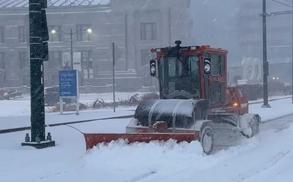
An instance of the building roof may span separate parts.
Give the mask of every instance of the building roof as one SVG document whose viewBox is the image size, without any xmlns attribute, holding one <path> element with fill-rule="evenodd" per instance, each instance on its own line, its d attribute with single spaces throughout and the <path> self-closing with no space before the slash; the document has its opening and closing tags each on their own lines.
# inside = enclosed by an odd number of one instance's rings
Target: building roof
<svg viewBox="0 0 293 182">
<path fill-rule="evenodd" d="M 104 5 L 109 5 L 111 0 L 47 0 L 48 4 L 48 7 L 65 7 L 70 6 L 68 7 L 79 6 L 91 6 Z M 0 0 L 0 8 L 21 8 L 28 7 L 29 1 L 30 0 Z"/>
</svg>

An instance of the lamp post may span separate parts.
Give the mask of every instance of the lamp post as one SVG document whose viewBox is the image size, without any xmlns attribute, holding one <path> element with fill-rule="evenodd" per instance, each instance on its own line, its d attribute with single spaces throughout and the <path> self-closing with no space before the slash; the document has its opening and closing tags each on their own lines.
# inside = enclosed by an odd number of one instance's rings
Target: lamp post
<svg viewBox="0 0 293 182">
<path fill-rule="evenodd" d="M 76 34 L 77 34 L 77 32 L 73 32 L 72 28 L 71 27 L 70 32 L 65 32 L 61 30 L 59 31 L 62 32 L 64 34 L 70 35 L 70 66 L 72 70 L 74 69 L 74 65 L 73 56 L 74 55 L 73 50 L 73 35 Z M 86 31 L 88 34 L 92 34 L 93 32 L 94 31 L 90 28 L 87 28 L 82 31 Z M 51 31 L 52 36 L 53 34 L 54 36 L 57 32 L 57 30 L 53 29 Z"/>
<path fill-rule="evenodd" d="M 70 31 L 70 54 L 71 68 L 73 71 L 74 67 L 73 64 L 74 66 L 73 59 L 73 32 L 71 28 Z"/>
<path fill-rule="evenodd" d="M 269 65 L 267 59 L 267 38 L 266 19 L 267 15 L 266 6 L 266 0 L 263 0 L 262 7 L 262 15 L 263 39 L 263 103 L 262 107 L 265 108 L 270 108 L 270 106 L 268 103 L 268 73 Z"/>
</svg>

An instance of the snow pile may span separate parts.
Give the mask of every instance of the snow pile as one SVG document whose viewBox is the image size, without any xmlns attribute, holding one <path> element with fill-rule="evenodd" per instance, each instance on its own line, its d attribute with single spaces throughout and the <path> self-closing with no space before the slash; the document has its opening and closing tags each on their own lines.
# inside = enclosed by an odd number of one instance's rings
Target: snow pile
<svg viewBox="0 0 293 182">
<path fill-rule="evenodd" d="M 242 145 L 233 147 L 210 156 L 204 155 L 199 142 L 186 143 L 176 144 L 173 140 L 166 143 L 153 142 L 149 144 L 144 144 L 140 143 L 128 145 L 121 141 L 112 143 L 106 146 L 100 145 L 89 152 L 85 152 L 82 136 L 67 126 L 54 128 L 54 137 L 57 143 L 57 147 L 41 150 L 37 150 L 27 147 L 15 146 L 15 141 L 21 141 L 25 133 L 14 133 L 6 135 L 1 135 L 0 142 L 0 161 L 2 165 L 0 167 L 0 174 L 2 181 L 9 182 L 14 182 L 23 180 L 28 181 L 37 181 L 41 182 L 62 181 L 78 182 L 82 181 L 91 182 L 101 181 L 114 182 L 151 182 L 155 181 L 164 182 L 193 181 L 196 179 L 202 182 L 211 182 L 215 181 L 222 182 L 238 182 L 242 181 L 247 182 L 273 182 L 278 181 L 287 182 L 291 182 L 293 178 L 292 167 L 293 169 L 293 143 L 291 142 L 293 135 L 293 127 L 282 130 L 269 130 L 252 139 L 243 141 Z"/>
<path fill-rule="evenodd" d="M 94 149 L 85 157 L 87 169 L 96 171 L 95 175 L 97 175 L 101 181 L 134 181 L 134 179 L 145 178 L 154 175 L 158 173 L 167 175 L 173 171 L 182 170 L 182 167 L 187 166 L 197 169 L 202 169 L 214 164 L 210 163 L 206 163 L 206 165 L 198 166 L 197 163 L 203 163 L 206 157 L 202 154 L 200 145 L 198 142 L 177 144 L 173 140 L 166 143 L 152 142 L 148 144 L 139 143 L 130 145 L 126 144 L 122 141 L 110 143 L 108 146 L 100 145 Z"/>
<path fill-rule="evenodd" d="M 139 181 L 169 181 L 167 182 L 189 181 L 192 179 L 200 179 L 200 181 L 256 181 L 292 181 L 293 175 L 290 170 L 293 166 L 293 143 L 289 141 L 293 134 L 293 127 L 282 131 L 268 131 L 253 139 L 243 141 L 242 145 L 230 148 L 225 151 L 221 151 L 214 155 L 208 156 L 204 155 L 199 142 L 176 144 L 173 140 L 163 144 L 157 142 L 153 142 L 149 144 L 136 144 L 128 145 L 121 141 L 112 143 L 107 146 L 101 145 L 89 152 L 85 157 L 85 169 L 90 176 L 89 179 L 98 179 L 102 181 L 126 181 L 130 182 Z"/>
<path fill-rule="evenodd" d="M 155 182 L 159 178 L 151 176 L 160 176 L 159 179 L 163 177 L 164 181 L 172 181 L 171 179 L 176 175 L 182 176 L 185 171 L 203 171 L 215 167 L 223 161 L 235 156 L 239 153 L 239 147 L 230 148 L 229 151 L 223 151 L 211 156 L 207 156 L 203 153 L 199 142 L 185 143 L 178 144 L 174 141 L 170 141 L 166 143 L 154 142 L 148 144 L 140 143 L 129 145 L 125 144 L 124 141 L 114 142 L 106 146 L 101 144 L 94 149 L 85 157 L 87 169 L 96 171 L 95 175 L 98 175 L 102 181 L 133 181 L 140 180 L 143 178 L 152 178 Z M 248 146 L 248 148 L 254 147 L 254 144 Z"/>
</svg>

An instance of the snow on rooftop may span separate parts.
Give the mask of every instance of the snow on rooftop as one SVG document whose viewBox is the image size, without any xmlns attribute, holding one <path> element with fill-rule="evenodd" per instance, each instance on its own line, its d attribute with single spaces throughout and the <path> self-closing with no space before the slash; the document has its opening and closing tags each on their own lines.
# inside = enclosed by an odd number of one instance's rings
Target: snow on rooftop
<svg viewBox="0 0 293 182">
<path fill-rule="evenodd" d="M 90 6 L 103 5 L 107 5 L 112 1 L 110 0 L 47 0 L 49 8 L 50 7 L 56 7 L 75 6 Z M 28 4 L 29 0 L 0 0 L 0 8 L 17 8 L 28 7 Z"/>
</svg>

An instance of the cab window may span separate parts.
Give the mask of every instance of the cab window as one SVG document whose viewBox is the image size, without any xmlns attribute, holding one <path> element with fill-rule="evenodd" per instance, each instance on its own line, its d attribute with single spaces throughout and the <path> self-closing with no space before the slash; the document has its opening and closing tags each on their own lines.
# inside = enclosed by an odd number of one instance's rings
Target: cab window
<svg viewBox="0 0 293 182">
<path fill-rule="evenodd" d="M 223 69 L 225 69 L 224 62 L 224 57 L 223 55 L 211 54 L 206 54 L 205 57 L 210 59 L 211 61 L 211 75 L 213 76 L 217 76 L 221 75 L 221 76 L 223 75 L 225 70 Z"/>
</svg>

